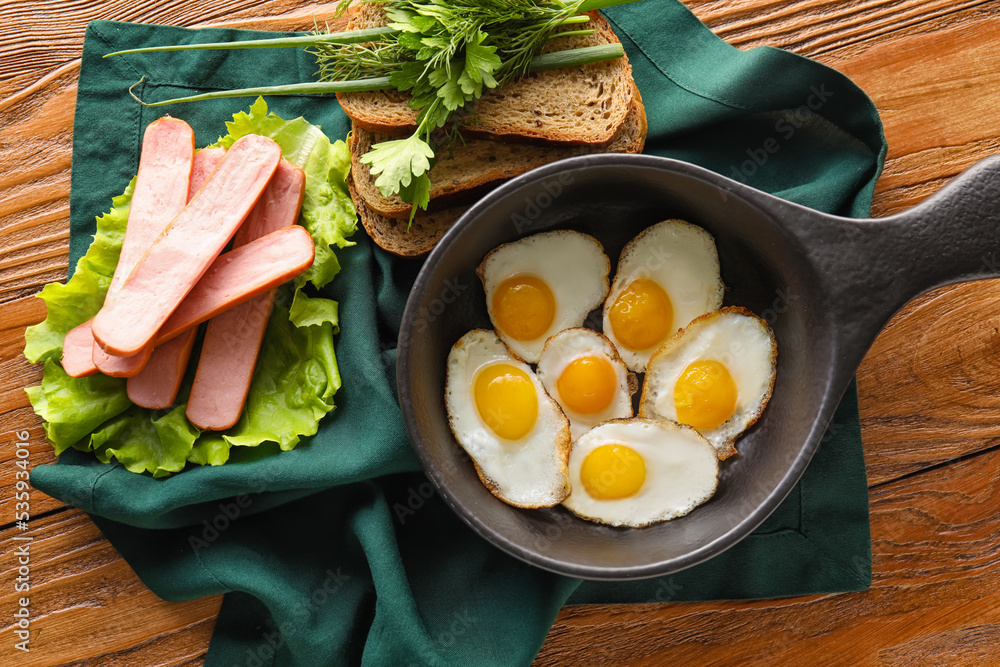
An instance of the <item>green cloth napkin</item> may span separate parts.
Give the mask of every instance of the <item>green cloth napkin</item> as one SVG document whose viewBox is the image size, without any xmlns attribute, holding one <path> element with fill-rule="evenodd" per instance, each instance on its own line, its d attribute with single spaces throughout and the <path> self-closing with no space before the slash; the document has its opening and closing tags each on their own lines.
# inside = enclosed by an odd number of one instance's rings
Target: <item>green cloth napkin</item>
<svg viewBox="0 0 1000 667">
<path fill-rule="evenodd" d="M 341 303 L 341 332 L 335 342 L 344 385 L 317 435 L 285 454 L 263 447 L 236 451 L 222 467 L 197 467 L 160 481 L 72 450 L 32 473 L 34 487 L 85 510 L 148 586 L 167 601 L 226 593 L 207 659 L 207 665 L 529 665 L 565 603 L 640 602 L 783 596 L 863 589 L 871 582 L 866 482 L 855 389 L 851 386 L 818 453 L 792 494 L 756 532 L 716 559 L 669 577 L 629 583 L 583 583 L 530 567 L 492 547 L 464 525 L 433 492 L 410 448 L 396 400 L 394 347 L 405 299 L 421 262 L 389 257 L 358 232 L 358 246 L 339 252 L 343 271 L 323 292 Z M 791 200 L 825 211 L 865 217 L 886 150 L 878 115 L 871 101 L 844 76 L 804 58 L 766 47 L 742 53 L 721 42 L 676 0 L 649 0 L 606 10 L 627 51 L 649 115 L 647 152 L 691 161 Z M 103 60 L 107 52 L 146 45 L 246 39 L 254 34 L 220 29 L 195 31 L 159 26 L 94 21 L 86 34 L 74 130 L 70 267 L 85 250 L 97 216 L 136 172 L 142 129 L 166 111 L 191 123 L 201 146 L 225 132 L 223 123 L 253 100 L 222 100 L 147 110 L 132 101 L 125 90 L 145 75 L 136 93 L 150 101 L 218 89 L 307 81 L 316 67 L 300 50 L 144 54 Z M 335 139 L 344 137 L 350 127 L 334 98 L 269 97 L 270 109 L 285 118 L 303 115 Z"/>
</svg>

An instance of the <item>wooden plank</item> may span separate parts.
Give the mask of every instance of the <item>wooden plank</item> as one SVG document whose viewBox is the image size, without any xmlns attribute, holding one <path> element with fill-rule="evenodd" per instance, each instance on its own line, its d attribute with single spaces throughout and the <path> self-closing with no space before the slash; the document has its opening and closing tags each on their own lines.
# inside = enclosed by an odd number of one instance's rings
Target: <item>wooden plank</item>
<svg viewBox="0 0 1000 667">
<path fill-rule="evenodd" d="M 965 373 L 978 373 L 966 365 L 989 363 L 989 324 L 976 327 L 971 337 L 963 330 L 978 309 L 975 289 L 964 296 L 950 291 L 930 296 L 910 308 L 922 322 L 934 324 L 936 314 L 956 313 L 923 346 L 925 354 L 950 335 L 972 339 L 942 350 L 922 385 L 907 375 L 922 358 L 907 345 L 920 332 L 901 317 L 892 323 L 867 359 L 860 375 L 866 445 L 875 481 L 885 483 L 873 492 L 877 588 L 869 593 L 763 602 L 573 608 L 562 613 L 539 659 L 539 664 L 660 664 L 675 657 L 696 664 L 732 664 L 740 656 L 780 656 L 793 665 L 816 655 L 824 665 L 847 642 L 855 664 L 928 664 L 935 651 L 953 651 L 951 657 L 976 665 L 997 637 L 996 567 L 987 554 L 996 551 L 996 528 L 984 518 L 995 499 L 984 485 L 996 468 L 992 453 L 893 483 L 892 478 L 992 446 L 986 406 L 977 404 L 978 416 L 960 415 L 964 395 L 952 386 L 960 404 L 950 414 L 934 394 L 954 378 L 954 359 Z M 716 0 L 688 3 L 721 34 L 742 47 L 771 42 L 819 58 L 858 79 L 886 115 L 892 153 L 876 199 L 876 213 L 885 214 L 919 201 L 952 174 L 991 150 L 989 117 L 981 112 L 993 79 L 986 69 L 975 69 L 974 85 L 943 90 L 934 86 L 934 77 L 962 78 L 965 67 L 996 67 L 995 56 L 981 45 L 996 41 L 989 29 L 997 4 L 970 2 L 813 1 Z M 328 10 L 330 3 L 301 7 L 292 2 L 210 2 L 187 6 L 156 1 L 135 5 L 121 1 L 106 3 L 55 2 L 62 18 L 39 32 L 36 12 L 13 9 L 0 18 L 0 49 L 15 57 L 0 59 L 0 161 L 21 171 L 0 174 L 0 228 L 0 248 L 8 248 L 4 233 L 29 243 L 34 232 L 46 239 L 35 255 L 0 256 L 0 301 L 14 299 L 65 273 L 65 245 L 55 225 L 66 225 L 71 121 L 80 44 L 86 19 L 102 17 L 184 24 L 187 20 L 245 27 L 309 28 L 312 9 Z M 177 606 L 161 602 L 146 590 L 89 521 L 75 512 L 62 512 L 34 523 L 29 533 L 46 543 L 52 569 L 42 569 L 51 611 L 37 623 L 54 640 L 35 655 L 39 665 L 77 659 L 82 664 L 200 664 L 219 603 L 212 599 Z M 972 437 L 958 442 L 946 432 L 910 430 L 911 419 L 935 404 L 953 423 L 971 427 Z M 879 75 L 882 62 L 923 34 L 928 40 L 909 58 L 927 66 L 940 49 L 947 56 L 940 66 L 907 68 L 904 57 L 895 62 L 903 79 Z M 3 382 L 0 401 L 12 401 L 13 411 L 1 410 L 0 434 L 32 417 Z M 33 164 L 31 150 L 7 154 L 34 132 L 46 140 L 34 145 L 50 151 L 43 165 Z M 903 86 L 919 85 L 943 106 L 918 108 L 922 100 L 905 97 Z M 915 113 L 936 114 L 930 135 L 904 123 Z M 883 410 L 882 380 L 901 388 Z M 30 123 L 48 103 L 52 125 Z M 112 636 L 122 627 L 129 633 L 127 643 Z M 0 608 L 10 609 L 6 589 L 0 593 Z M 958 129 L 946 125 L 950 113 L 958 116 Z M 923 483 L 940 475 L 940 488 Z M 11 467 L 0 461 L 0 481 Z M 12 187 L 27 198 L 6 197 Z M 32 451 L 32 462 L 40 462 L 43 451 Z M 40 442 L 36 419 L 31 442 Z M 959 136 L 956 146 L 941 138 Z M 87 607 L 96 599 L 105 607 Z M 949 308 L 951 298 L 964 301 Z"/>
<path fill-rule="evenodd" d="M 852 56 L 873 44 L 899 40 L 915 35 L 934 32 L 997 16 L 1000 7 L 986 0 L 757 0 L 746 2 L 733 2 L 729 0 L 685 0 L 685 4 L 719 36 L 742 50 L 766 45 L 784 48 L 809 57 L 818 57 L 836 50 Z"/>
<path fill-rule="evenodd" d="M 5 566 L 16 572 L 15 549 L 27 543 L 29 551 L 29 592 L 14 591 L 15 577 L 4 577 L 8 584 L 0 588 L 0 608 L 5 612 L 0 622 L 0 634 L 5 640 L 0 648 L 0 662 L 26 667 L 61 664 L 126 665 L 174 665 L 199 660 L 206 650 L 221 601 L 221 595 L 180 603 L 165 602 L 150 592 L 86 516 L 77 510 L 69 510 L 32 522 L 27 532 L 10 529 L 0 532 L 0 542 L 6 546 Z M 13 617 L 19 598 L 28 596 L 31 621 L 30 652 L 25 654 L 13 649 Z M 32 537 L 30 542 L 15 541 L 14 537 Z"/>
<path fill-rule="evenodd" d="M 0 101 L 0 113 L 4 118 L 0 131 L 0 162 L 8 166 L 0 176 L 0 303 L 23 297 L 35 291 L 47 282 L 65 279 L 67 266 L 70 175 L 70 161 L 72 142 L 72 112 L 76 97 L 75 81 L 77 70 L 71 69 L 49 80 L 26 97 L 7 103 Z"/>
<path fill-rule="evenodd" d="M 1000 637 L 1000 518 L 994 510 L 1000 501 L 1000 485 L 994 483 L 1000 452 L 992 451 L 929 473 L 886 484 L 871 493 L 874 580 L 871 590 L 857 593 L 742 602 L 716 602 L 621 606 L 588 606 L 563 609 L 536 662 L 536 667 L 575 664 L 585 655 L 587 665 L 654 665 L 677 664 L 716 665 L 876 665 L 993 664 L 996 638 Z M 937 654 L 937 650 L 959 649 L 953 654 Z"/>
<path fill-rule="evenodd" d="M 40 383 L 42 366 L 30 364 L 22 354 L 25 327 L 43 320 L 45 313 L 44 301 L 33 297 L 24 297 L 16 301 L 0 304 L 0 378 L 4 379 L 0 387 L 0 527 L 15 522 L 16 485 L 23 468 L 18 466 L 18 442 L 24 442 L 17 434 L 27 431 L 29 435 L 27 439 L 29 455 L 27 461 L 29 467 L 55 461 L 52 448 L 45 438 L 40 419 L 32 411 L 23 388 Z M 63 503 L 35 489 L 31 489 L 29 499 L 32 516 L 66 506 Z"/>
<path fill-rule="evenodd" d="M 1000 37 L 1000 23 L 994 19 L 968 23 L 939 32 L 881 43 L 846 61 L 834 60 L 830 62 L 868 92 L 880 110 L 890 151 L 885 171 L 878 185 L 874 216 L 888 215 L 913 206 L 937 190 L 952 177 L 978 160 L 1000 151 L 1000 144 L 992 118 L 997 104 L 996 90 L 1000 82 L 1000 55 L 995 46 Z"/>
<path fill-rule="evenodd" d="M 47 441 L 39 419 L 28 407 L 0 416 L 0 469 L 3 473 L 0 477 L 0 526 L 5 527 L 12 525 L 19 516 L 24 508 L 18 505 L 19 501 L 15 493 L 18 489 L 17 482 L 24 478 L 18 475 L 26 469 L 17 462 L 24 460 L 17 456 L 18 449 L 24 449 L 17 443 L 28 442 L 27 468 L 29 472 L 34 466 L 55 462 L 56 458 L 50 445 Z M 64 503 L 34 488 L 29 488 L 28 504 L 30 516 L 38 516 L 51 511 L 66 507 Z M 26 431 L 29 435 L 25 441 L 18 436 Z"/>
<path fill-rule="evenodd" d="M 80 57 L 86 24 L 93 20 L 114 20 L 187 26 L 221 25 L 251 29 L 292 30 L 308 30 L 313 28 L 313 16 L 322 23 L 332 12 L 337 3 L 317 3 L 306 6 L 292 0 L 275 0 L 263 2 L 252 0 L 209 0 L 197 3 L 180 3 L 161 0 L 138 3 L 127 0 L 115 0 L 97 3 L 74 0 L 53 0 L 45 3 L 45 13 L 59 17 L 58 21 L 38 21 L 38 9 L 29 1 L 4 11 L 0 19 L 0 47 L 6 55 L 0 65 L 0 99 L 29 87 L 40 79 L 40 75 L 64 67 Z"/>
<path fill-rule="evenodd" d="M 996 404 L 982 398 L 1000 390 L 998 378 L 987 371 L 995 366 L 998 318 L 993 315 L 1000 295 L 1000 283 L 993 281 L 946 288 L 915 301 L 894 318 L 868 354 L 858 373 L 869 480 L 875 484 L 996 445 Z M 976 23 L 963 22 L 946 30 L 878 43 L 851 59 L 830 61 L 869 93 L 880 110 L 890 148 L 885 172 L 877 184 L 873 216 L 887 215 L 916 205 L 974 162 L 1000 151 L 1000 141 L 990 120 L 996 101 L 995 89 L 1000 80 L 1000 52 L 988 46 L 1000 40 L 1000 24 L 984 19 Z"/>
<path fill-rule="evenodd" d="M 876 341 L 858 374 L 862 411 L 867 469 L 870 484 L 878 484 L 952 459 L 997 446 L 1000 439 L 1000 329 L 1000 280 L 943 288 L 909 306 Z"/>
</svg>

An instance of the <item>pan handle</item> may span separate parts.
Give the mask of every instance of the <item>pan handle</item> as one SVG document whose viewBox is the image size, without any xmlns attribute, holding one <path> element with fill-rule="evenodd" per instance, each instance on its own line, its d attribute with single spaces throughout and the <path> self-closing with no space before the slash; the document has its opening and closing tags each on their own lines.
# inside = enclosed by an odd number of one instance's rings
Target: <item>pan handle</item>
<svg viewBox="0 0 1000 667">
<path fill-rule="evenodd" d="M 788 217 L 790 230 L 797 236 L 818 271 L 825 293 L 830 295 L 828 321 L 835 330 L 841 367 L 853 371 L 888 320 L 911 299 L 934 288 L 959 282 L 1000 277 L 1000 159 L 998 155 L 983 160 L 969 168 L 921 204 L 905 212 L 885 218 L 860 220 L 831 216 L 793 205 L 780 214 Z"/>
</svg>

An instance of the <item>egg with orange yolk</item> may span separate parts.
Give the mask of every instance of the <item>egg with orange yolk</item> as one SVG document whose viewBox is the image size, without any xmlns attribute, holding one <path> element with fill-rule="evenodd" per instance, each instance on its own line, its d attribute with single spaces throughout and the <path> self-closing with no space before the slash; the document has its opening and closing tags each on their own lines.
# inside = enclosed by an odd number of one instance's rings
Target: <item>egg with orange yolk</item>
<svg viewBox="0 0 1000 667">
<path fill-rule="evenodd" d="M 640 419 L 610 420 L 591 429 L 573 443 L 569 461 L 571 494 L 562 504 L 582 518 L 614 526 L 641 527 L 682 516 L 712 497 L 717 487 L 719 464 L 714 448 L 693 428 L 672 422 Z"/>
<path fill-rule="evenodd" d="M 601 305 L 608 293 L 610 262 L 599 242 L 591 236 L 571 230 L 558 230 L 536 234 L 499 246 L 487 255 L 476 271 L 484 286 L 488 313 L 498 335 L 516 357 L 529 363 L 537 363 L 546 340 L 551 336 L 565 329 L 582 325 L 588 314 Z"/>
<path fill-rule="evenodd" d="M 610 419 L 632 417 L 632 396 L 635 390 L 635 376 L 628 371 L 611 342 L 602 334 L 586 328 L 571 328 L 562 331 L 546 341 L 537 366 L 537 375 L 549 394 L 559 404 L 570 423 L 571 435 L 574 440 L 594 426 Z"/>
<path fill-rule="evenodd" d="M 721 279 L 718 255 L 713 237 L 702 228 L 680 220 L 668 220 L 647 228 L 628 243 L 622 251 L 603 313 L 604 334 L 612 341 L 630 370 L 642 373 L 651 354 L 676 332 L 698 316 L 721 307 L 724 289 Z"/>
<path fill-rule="evenodd" d="M 528 365 L 513 357 L 494 331 L 478 329 L 468 332 L 452 348 L 447 359 L 445 403 L 451 429 L 457 442 L 469 455 L 482 482 L 495 496 L 511 505 L 527 508 L 554 506 L 565 498 L 569 491 L 567 467 L 570 442 L 570 431 L 567 419 Z"/>
<path fill-rule="evenodd" d="M 744 308 L 728 307 L 697 318 L 655 352 L 649 360 L 643 386 L 639 415 L 643 417 L 671 420 L 694 427 L 714 446 L 722 460 L 736 453 L 735 440 L 758 419 L 770 398 L 776 373 L 776 346 L 773 333 L 765 321 Z"/>
</svg>

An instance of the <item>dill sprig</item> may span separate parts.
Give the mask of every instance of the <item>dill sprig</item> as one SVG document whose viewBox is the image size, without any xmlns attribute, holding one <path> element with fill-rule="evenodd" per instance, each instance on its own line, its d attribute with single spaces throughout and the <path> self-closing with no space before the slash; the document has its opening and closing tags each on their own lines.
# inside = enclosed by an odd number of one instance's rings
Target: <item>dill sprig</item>
<svg viewBox="0 0 1000 667">
<path fill-rule="evenodd" d="M 342 81 L 359 76 L 388 75 L 392 87 L 411 94 L 409 104 L 417 113 L 417 128 L 409 138 L 379 142 L 360 161 L 368 165 L 383 196 L 397 195 L 413 205 L 410 218 L 429 204 L 430 182 L 428 174 L 439 148 L 434 139 L 437 129 L 452 124 L 446 135 L 452 143 L 458 135 L 456 116 L 481 95 L 526 74 L 540 49 L 560 27 L 584 25 L 590 18 L 579 13 L 595 1 L 519 0 L 391 0 L 382 3 L 388 20 L 387 26 L 398 32 L 363 45 L 318 44 L 312 50 L 317 56 L 322 81 Z"/>
<path fill-rule="evenodd" d="M 316 57 L 319 68 L 318 77 L 320 81 L 344 81 L 388 76 L 398 69 L 403 60 L 404 51 L 397 43 L 385 41 L 382 42 L 336 46 L 326 44 L 318 44 L 306 50 Z"/>
</svg>

